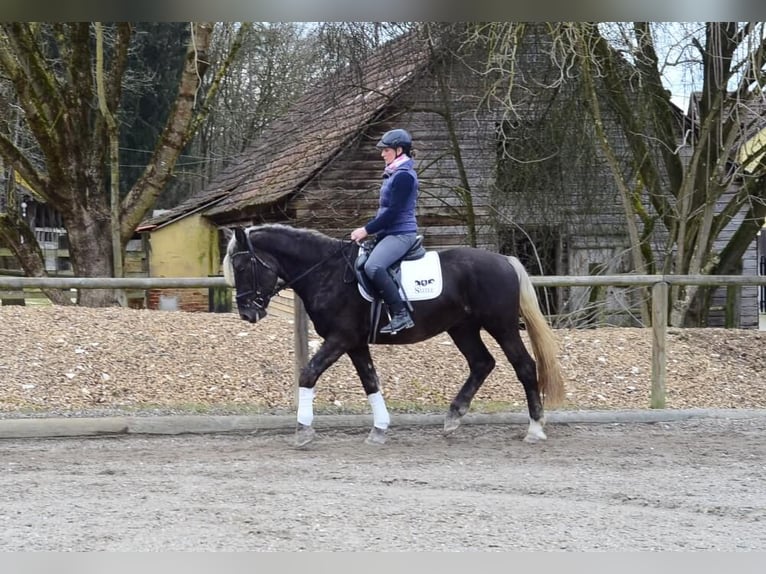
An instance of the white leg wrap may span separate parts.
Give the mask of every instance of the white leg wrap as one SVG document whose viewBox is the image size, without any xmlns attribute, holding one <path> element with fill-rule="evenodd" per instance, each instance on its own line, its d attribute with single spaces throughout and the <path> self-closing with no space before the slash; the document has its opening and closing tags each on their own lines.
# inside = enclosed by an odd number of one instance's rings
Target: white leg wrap
<svg viewBox="0 0 766 574">
<path fill-rule="evenodd" d="M 390 417 L 386 407 L 385 401 L 380 391 L 367 396 L 373 412 L 374 426 L 381 429 L 386 430 L 390 423 Z"/>
<path fill-rule="evenodd" d="M 546 435 L 543 429 L 543 425 L 541 424 L 544 420 L 538 421 L 534 421 L 530 417 L 528 431 L 525 440 L 529 442 L 534 442 L 540 440 L 546 440 Z"/>
<path fill-rule="evenodd" d="M 308 426 L 311 426 L 313 419 L 313 409 L 314 389 L 312 388 L 299 387 L 299 396 L 297 418 L 298 423 Z"/>
</svg>

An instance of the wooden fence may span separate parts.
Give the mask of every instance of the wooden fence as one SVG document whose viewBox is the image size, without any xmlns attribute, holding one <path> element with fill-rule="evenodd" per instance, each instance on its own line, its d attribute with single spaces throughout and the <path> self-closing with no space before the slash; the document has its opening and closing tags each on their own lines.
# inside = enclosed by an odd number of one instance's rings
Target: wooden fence
<svg viewBox="0 0 766 574">
<path fill-rule="evenodd" d="M 650 408 L 665 408 L 666 395 L 666 338 L 669 314 L 668 303 L 670 285 L 735 286 L 766 285 L 766 276 L 647 275 L 606 275 L 601 276 L 563 276 L 531 277 L 533 284 L 537 287 L 594 286 L 616 286 L 620 287 L 639 286 L 651 289 L 652 305 L 652 378 Z M 0 276 L 0 290 L 20 291 L 26 288 L 81 289 L 156 289 L 203 288 L 226 287 L 223 277 L 171 278 L 144 278 L 6 277 Z M 295 392 L 297 397 L 297 384 L 299 373 L 308 360 L 308 329 L 309 321 L 299 297 L 292 297 L 293 304 L 295 359 L 294 370 Z M 280 311 L 285 314 L 289 309 L 289 297 L 283 297 L 279 304 Z"/>
</svg>

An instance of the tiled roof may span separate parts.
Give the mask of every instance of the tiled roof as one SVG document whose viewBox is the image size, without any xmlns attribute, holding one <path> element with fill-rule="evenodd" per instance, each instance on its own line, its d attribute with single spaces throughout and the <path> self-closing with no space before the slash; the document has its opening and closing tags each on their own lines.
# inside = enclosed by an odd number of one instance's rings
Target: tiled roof
<svg viewBox="0 0 766 574">
<path fill-rule="evenodd" d="M 351 67 L 326 79 L 299 99 L 283 117 L 274 121 L 249 148 L 211 180 L 207 187 L 161 216 L 145 222 L 142 229 L 164 224 L 202 208 L 205 215 L 218 216 L 252 206 L 272 203 L 297 190 L 363 130 L 401 91 L 404 86 L 429 64 L 429 49 L 416 30 L 384 45 L 357 68 Z"/>
</svg>

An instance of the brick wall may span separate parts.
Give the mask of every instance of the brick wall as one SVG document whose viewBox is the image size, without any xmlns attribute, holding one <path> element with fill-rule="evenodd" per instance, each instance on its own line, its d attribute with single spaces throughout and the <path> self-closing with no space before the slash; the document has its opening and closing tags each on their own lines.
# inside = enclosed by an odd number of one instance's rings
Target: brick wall
<svg viewBox="0 0 766 574">
<path fill-rule="evenodd" d="M 174 305 L 179 310 L 189 312 L 209 312 L 209 294 L 208 289 L 151 289 L 147 291 L 147 308 L 155 310 L 160 309 L 162 305 L 166 309 L 171 309 Z"/>
</svg>

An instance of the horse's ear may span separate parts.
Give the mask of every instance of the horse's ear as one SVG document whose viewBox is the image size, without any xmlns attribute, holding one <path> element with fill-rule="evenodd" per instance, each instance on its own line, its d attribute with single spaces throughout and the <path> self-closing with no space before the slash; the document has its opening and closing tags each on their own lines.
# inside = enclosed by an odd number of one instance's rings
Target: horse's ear
<svg viewBox="0 0 766 574">
<path fill-rule="evenodd" d="M 241 227 L 236 227 L 234 229 L 234 233 L 237 243 L 242 247 L 247 247 L 247 242 L 245 234 L 245 230 Z"/>
<path fill-rule="evenodd" d="M 228 244 L 230 241 L 233 235 L 233 231 L 229 228 L 225 227 L 221 229 L 222 235 L 226 244 Z"/>
</svg>

